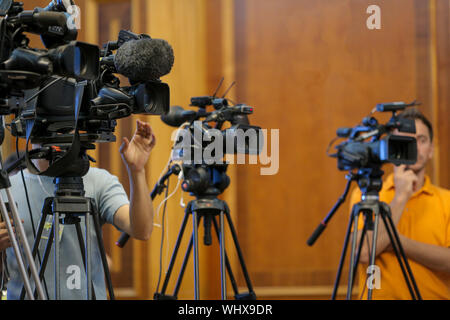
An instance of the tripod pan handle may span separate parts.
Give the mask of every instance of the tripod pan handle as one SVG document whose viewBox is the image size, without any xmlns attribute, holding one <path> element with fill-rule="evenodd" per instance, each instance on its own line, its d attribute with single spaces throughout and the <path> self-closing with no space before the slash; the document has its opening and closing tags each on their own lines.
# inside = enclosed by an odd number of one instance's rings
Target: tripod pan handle
<svg viewBox="0 0 450 320">
<path fill-rule="evenodd" d="M 321 234 L 326 227 L 326 223 L 325 225 L 323 222 L 321 222 L 310 237 L 307 241 L 307 244 L 310 246 L 312 246 L 315 242 L 317 239 Z"/>
<path fill-rule="evenodd" d="M 116 242 L 117 243 L 115 243 L 118 247 L 123 248 L 125 244 L 126 244 L 130 237 L 127 233 L 123 232 L 122 232 L 121 236 L 119 238 Z"/>
</svg>

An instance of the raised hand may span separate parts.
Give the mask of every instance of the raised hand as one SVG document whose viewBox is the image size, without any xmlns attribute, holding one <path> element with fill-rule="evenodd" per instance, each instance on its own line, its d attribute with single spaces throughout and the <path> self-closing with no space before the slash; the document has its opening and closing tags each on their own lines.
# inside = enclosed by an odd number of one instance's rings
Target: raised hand
<svg viewBox="0 0 450 320">
<path fill-rule="evenodd" d="M 416 191 L 418 183 L 418 177 L 412 170 L 408 169 L 406 165 L 400 165 L 394 167 L 394 180 L 396 197 L 400 197 L 404 200 L 407 201 L 413 194 Z"/>
<path fill-rule="evenodd" d="M 123 142 L 119 150 L 121 154 L 123 160 L 129 171 L 135 172 L 139 172 L 144 170 L 145 166 L 148 161 L 150 154 L 156 143 L 155 137 L 149 124 L 148 123 L 137 120 L 136 125 L 136 130 L 130 142 L 126 137 L 123 138 Z"/>
</svg>

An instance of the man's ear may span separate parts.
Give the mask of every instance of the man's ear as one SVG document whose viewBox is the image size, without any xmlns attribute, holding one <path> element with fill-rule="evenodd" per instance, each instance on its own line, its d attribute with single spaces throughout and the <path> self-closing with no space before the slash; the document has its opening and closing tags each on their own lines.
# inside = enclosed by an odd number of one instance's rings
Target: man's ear
<svg viewBox="0 0 450 320">
<path fill-rule="evenodd" d="M 431 142 L 431 144 L 428 156 L 428 160 L 431 160 L 433 158 L 434 150 L 434 142 Z"/>
</svg>

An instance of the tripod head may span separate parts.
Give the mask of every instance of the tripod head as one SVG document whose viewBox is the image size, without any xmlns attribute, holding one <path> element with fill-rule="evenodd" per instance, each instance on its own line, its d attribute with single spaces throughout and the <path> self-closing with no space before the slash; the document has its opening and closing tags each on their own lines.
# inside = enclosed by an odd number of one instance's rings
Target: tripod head
<svg viewBox="0 0 450 320">
<path fill-rule="evenodd" d="M 362 193 L 362 200 L 364 200 L 366 196 L 376 196 L 378 199 L 378 195 L 381 190 L 382 186 L 382 177 L 384 173 L 379 166 L 371 168 L 360 169 L 357 174 L 352 178 L 357 181 L 358 186 Z"/>
<path fill-rule="evenodd" d="M 183 170 L 184 180 L 181 186 L 184 192 L 189 192 L 198 199 L 203 198 L 215 198 L 222 193 L 230 185 L 230 179 L 226 172 L 228 164 L 215 164 L 211 165 L 203 164 L 198 165 L 194 164 L 183 164 L 182 168 Z"/>
</svg>

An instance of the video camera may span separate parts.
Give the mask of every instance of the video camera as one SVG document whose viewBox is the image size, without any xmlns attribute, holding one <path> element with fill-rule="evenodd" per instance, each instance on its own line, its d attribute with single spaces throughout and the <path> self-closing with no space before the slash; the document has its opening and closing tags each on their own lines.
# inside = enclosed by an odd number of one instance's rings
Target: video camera
<svg viewBox="0 0 450 320">
<path fill-rule="evenodd" d="M 12 136 L 27 139 L 27 148 L 29 143 L 40 144 L 50 152 L 54 145 L 60 147 L 57 156 L 48 154 L 46 160 L 58 159 L 55 163 L 64 158 L 60 153 L 68 153 L 76 143 L 78 151 L 73 152 L 73 156 L 88 161 L 84 153 L 87 149 L 95 149 L 94 142 L 115 142 L 114 130 L 117 124 L 116 120 L 135 114 L 163 115 L 169 111 L 170 90 L 167 84 L 161 82 L 158 78 L 170 72 L 174 61 L 172 48 L 165 40 L 153 39 L 147 35 L 139 35 L 125 30 L 121 30 L 117 41 L 109 42 L 101 49 L 97 46 L 75 40 L 77 36 L 77 30 L 69 27 L 65 1 L 53 1 L 45 8 L 36 8 L 31 11 L 24 11 L 22 2 L 2 1 L 0 5 L 0 115 L 14 114 L 14 118 L 10 124 Z M 40 35 L 46 49 L 30 49 L 26 31 Z M 128 78 L 131 85 L 122 87 L 116 74 L 121 74 Z M 55 173 L 48 169 L 45 174 L 53 176 L 63 174 L 64 169 L 61 163 Z M 29 160 L 27 151 L 27 166 L 33 174 L 38 172 Z M 83 175 L 88 171 L 79 169 L 79 176 Z"/>
<path fill-rule="evenodd" d="M 410 106 L 416 105 L 416 103 L 406 104 L 402 102 L 376 104 L 375 110 L 379 112 L 392 112 L 392 118 L 385 124 L 379 124 L 378 120 L 370 116 L 363 119 L 362 124 L 351 128 L 339 128 L 337 131 L 338 138 L 347 138 L 347 140 L 336 146 L 337 153 L 329 155 L 338 159 L 338 169 L 345 171 L 356 169 L 363 169 L 378 168 L 385 163 L 393 163 L 394 165 L 407 164 L 414 164 L 417 160 L 417 146 L 415 137 L 391 134 L 395 128 L 400 132 L 409 133 L 415 133 L 415 124 L 414 120 L 399 117 L 396 112 Z"/>
<path fill-rule="evenodd" d="M 263 144 L 263 139 L 262 132 L 260 127 L 250 125 L 248 119 L 248 115 L 253 113 L 253 108 L 243 104 L 239 104 L 229 107 L 227 99 L 203 96 L 191 98 L 191 106 L 199 107 L 198 111 L 190 110 L 185 110 L 179 106 L 173 106 L 168 114 L 161 116 L 162 121 L 171 126 L 178 127 L 186 123 L 182 134 L 179 134 L 172 154 L 174 160 L 182 160 L 186 163 L 190 162 L 212 164 L 220 161 L 225 154 L 250 154 L 255 155 L 261 152 Z M 214 106 L 215 110 L 211 112 L 205 111 L 208 105 Z M 229 122 L 232 126 L 223 130 L 222 128 L 225 122 Z M 211 121 L 215 126 L 210 125 Z M 201 155 L 201 157 L 196 157 L 196 155 Z"/>
<path fill-rule="evenodd" d="M 163 122 L 174 127 L 184 127 L 178 132 L 172 152 L 172 160 L 182 161 L 183 167 L 184 180 L 181 186 L 183 190 L 198 195 L 212 194 L 216 195 L 222 193 L 228 186 L 230 182 L 229 177 L 225 174 L 228 164 L 223 162 L 224 154 L 241 154 L 258 155 L 262 150 L 264 141 L 261 127 L 249 125 L 248 115 L 253 114 L 253 108 L 244 104 L 229 105 L 228 99 L 212 96 L 192 97 L 190 106 L 197 107 L 199 110 L 186 110 L 179 106 L 173 106 L 168 114 L 160 116 Z M 213 106 L 214 111 L 209 112 L 205 111 L 208 106 Z M 230 127 L 222 129 L 226 122 L 231 123 Z"/>
</svg>

